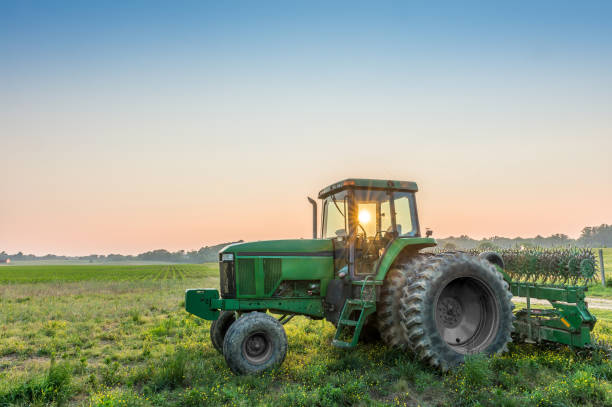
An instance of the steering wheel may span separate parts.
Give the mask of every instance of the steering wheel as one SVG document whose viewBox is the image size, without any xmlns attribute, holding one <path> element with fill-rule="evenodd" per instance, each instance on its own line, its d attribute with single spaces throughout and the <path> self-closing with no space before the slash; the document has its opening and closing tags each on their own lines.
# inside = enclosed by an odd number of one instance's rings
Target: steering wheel
<svg viewBox="0 0 612 407">
<path fill-rule="evenodd" d="M 392 232 L 392 226 L 390 225 L 383 233 L 381 230 L 381 236 L 385 238 L 388 238 Z M 384 236 L 383 234 L 384 232 Z"/>
<path fill-rule="evenodd" d="M 367 234 L 364 228 L 363 227 L 360 223 L 357 223 L 359 227 L 360 227 L 364 234 L 364 238 L 367 242 Z"/>
</svg>

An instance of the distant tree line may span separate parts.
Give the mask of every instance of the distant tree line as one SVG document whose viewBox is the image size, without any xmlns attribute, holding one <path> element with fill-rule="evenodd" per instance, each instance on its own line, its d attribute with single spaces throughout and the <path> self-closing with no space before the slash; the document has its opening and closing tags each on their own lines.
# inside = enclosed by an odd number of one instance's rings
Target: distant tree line
<svg viewBox="0 0 612 407">
<path fill-rule="evenodd" d="M 495 236 L 479 240 L 473 239 L 465 235 L 437 239 L 439 246 L 445 249 L 469 249 L 478 248 L 488 250 L 492 250 L 504 248 L 535 247 L 561 247 L 566 246 L 589 247 L 612 247 L 612 225 L 602 224 L 602 225 L 583 228 L 579 239 L 572 239 L 564 234 L 554 234 L 548 237 L 538 236 L 531 238 L 510 238 Z M 135 255 L 107 254 L 109 255 L 67 256 L 48 254 L 44 256 L 38 256 L 19 252 L 15 254 L 8 254 L 4 251 L 0 252 L 0 261 L 8 258 L 12 261 L 37 260 L 82 260 L 92 262 L 119 261 L 154 261 L 176 263 L 200 263 L 217 261 L 218 251 L 229 244 L 243 242 L 241 240 L 237 242 L 224 243 L 212 246 L 203 247 L 198 250 L 188 251 L 180 250 L 175 252 L 171 252 L 164 249 L 159 249 Z"/>
<path fill-rule="evenodd" d="M 243 242 L 242 240 L 235 242 L 223 243 L 218 245 L 202 247 L 198 250 L 189 251 L 181 250 L 175 252 L 171 252 L 164 249 L 159 249 L 142 253 L 137 255 L 125 255 L 117 254 L 99 255 L 95 254 L 84 256 L 66 256 L 49 254 L 42 256 L 38 256 L 31 254 L 24 254 L 21 252 L 14 254 L 8 254 L 4 251 L 0 252 L 0 260 L 8 258 L 12 261 L 39 260 L 80 260 L 92 262 L 125 261 L 154 261 L 174 263 L 196 263 L 213 262 L 218 260 L 218 252 L 224 247 L 230 244 Z"/>
<path fill-rule="evenodd" d="M 579 247 L 612 247 L 612 225 L 603 224 L 599 226 L 587 227 L 583 228 L 580 236 L 576 239 L 572 239 L 564 234 L 554 234 L 548 237 L 538 236 L 531 238 L 510 238 L 495 236 L 479 240 L 473 239 L 466 235 L 437 239 L 440 247 L 451 250 L 454 249 L 469 249 L 478 248 L 488 250 L 492 250 L 500 248 L 541 247 L 547 248 L 554 247 L 572 246 Z"/>
</svg>

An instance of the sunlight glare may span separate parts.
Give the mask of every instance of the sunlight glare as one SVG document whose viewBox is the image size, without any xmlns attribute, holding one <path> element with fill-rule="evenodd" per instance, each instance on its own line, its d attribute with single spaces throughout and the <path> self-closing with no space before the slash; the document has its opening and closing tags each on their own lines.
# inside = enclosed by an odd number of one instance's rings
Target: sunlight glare
<svg viewBox="0 0 612 407">
<path fill-rule="evenodd" d="M 371 215 L 369 211 L 365 210 L 361 209 L 363 210 L 360 210 L 358 217 L 360 223 L 363 224 L 367 224 L 371 219 Z"/>
</svg>

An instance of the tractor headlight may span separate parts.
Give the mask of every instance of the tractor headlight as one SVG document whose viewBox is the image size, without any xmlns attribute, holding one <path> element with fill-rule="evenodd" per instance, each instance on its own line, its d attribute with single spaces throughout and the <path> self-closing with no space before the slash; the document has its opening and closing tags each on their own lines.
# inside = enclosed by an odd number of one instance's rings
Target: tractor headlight
<svg viewBox="0 0 612 407">
<path fill-rule="evenodd" d="M 234 254 L 232 253 L 223 253 L 222 256 L 221 260 L 224 261 L 233 261 L 234 259 Z"/>
</svg>

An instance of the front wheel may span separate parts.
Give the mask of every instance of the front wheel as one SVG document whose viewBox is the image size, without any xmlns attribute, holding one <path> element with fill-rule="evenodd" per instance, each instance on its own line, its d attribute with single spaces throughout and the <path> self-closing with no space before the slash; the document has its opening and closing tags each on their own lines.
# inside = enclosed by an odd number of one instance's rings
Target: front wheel
<svg viewBox="0 0 612 407">
<path fill-rule="evenodd" d="M 219 353 L 223 353 L 223 344 L 225 336 L 230 326 L 236 321 L 235 312 L 231 311 L 222 311 L 220 314 L 218 319 L 212 322 L 210 329 L 210 333 L 211 341 L 214 347 Z"/>
<path fill-rule="evenodd" d="M 258 312 L 251 312 L 241 317 L 231 325 L 225 337 L 223 345 L 223 353 L 227 364 L 234 373 L 239 375 L 260 373 L 282 363 L 286 355 L 288 346 L 287 339 L 283 326 L 274 318 L 266 314 Z"/>
</svg>

